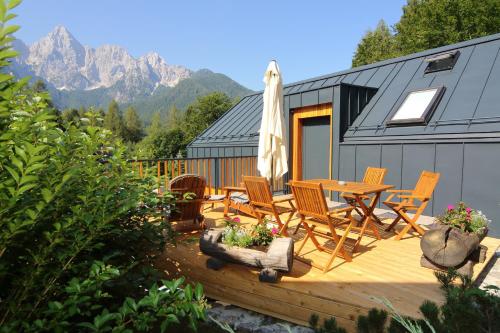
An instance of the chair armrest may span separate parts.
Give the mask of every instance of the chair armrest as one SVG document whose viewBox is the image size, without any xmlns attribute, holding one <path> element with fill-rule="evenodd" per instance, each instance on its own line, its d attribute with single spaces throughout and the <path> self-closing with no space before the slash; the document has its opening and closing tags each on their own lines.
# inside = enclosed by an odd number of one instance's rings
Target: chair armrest
<svg viewBox="0 0 500 333">
<path fill-rule="evenodd" d="M 343 213 L 350 212 L 355 208 L 351 206 L 347 206 L 347 207 L 335 209 L 328 212 L 328 215 L 333 215 Z"/>
<path fill-rule="evenodd" d="M 412 190 L 387 190 L 384 192 L 393 193 L 410 193 L 414 191 Z"/>
<path fill-rule="evenodd" d="M 223 190 L 231 192 L 246 192 L 246 188 L 244 187 L 230 186 L 227 186 L 223 187 Z"/>
<path fill-rule="evenodd" d="M 398 195 L 399 198 L 406 199 L 417 199 L 421 201 L 428 200 L 429 198 L 424 196 L 412 195 Z"/>
</svg>

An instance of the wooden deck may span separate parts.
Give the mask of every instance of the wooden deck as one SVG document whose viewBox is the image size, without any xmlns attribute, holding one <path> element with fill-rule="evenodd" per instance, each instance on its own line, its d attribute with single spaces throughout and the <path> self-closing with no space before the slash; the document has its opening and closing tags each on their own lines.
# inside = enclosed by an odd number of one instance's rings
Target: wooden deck
<svg viewBox="0 0 500 333">
<path fill-rule="evenodd" d="M 157 264 L 169 277 L 186 276 L 190 281 L 202 283 L 207 296 L 222 301 L 299 324 L 306 325 L 311 315 L 316 312 L 321 318 L 335 317 L 340 325 L 351 331 L 355 331 L 355 320 L 359 314 L 366 314 L 371 307 L 385 308 L 377 299 L 387 298 L 401 314 L 419 317 L 418 308 L 425 299 L 439 303 L 444 300 L 432 270 L 420 267 L 420 255 L 419 238 L 411 235 L 400 241 L 395 241 L 392 234 L 386 234 L 383 240 L 378 241 L 372 238 L 364 237 L 359 252 L 354 254 L 353 261 L 349 263 L 340 258 L 336 258 L 330 271 L 324 274 L 319 270 L 295 259 L 292 273 L 282 276 L 280 282 L 276 284 L 259 283 L 258 278 L 258 270 L 239 265 L 231 264 L 218 271 L 208 270 L 205 265 L 207 257 L 200 252 L 198 246 L 198 234 L 194 232 L 182 235 L 176 246 L 169 245 Z M 486 238 L 482 243 L 488 247 L 487 259 L 485 263 L 477 264 L 474 269 L 474 278 L 477 278 L 500 244 L 500 239 Z M 208 226 L 223 226 L 222 207 L 217 208 L 205 214 Z M 314 250 L 306 245 L 306 257 L 318 260 L 327 259 L 328 255 Z M 255 223 L 254 219 L 240 216 L 242 223 Z M 294 218 L 290 224 L 291 231 L 299 220 Z M 297 242 L 301 242 L 299 234 Z"/>
</svg>

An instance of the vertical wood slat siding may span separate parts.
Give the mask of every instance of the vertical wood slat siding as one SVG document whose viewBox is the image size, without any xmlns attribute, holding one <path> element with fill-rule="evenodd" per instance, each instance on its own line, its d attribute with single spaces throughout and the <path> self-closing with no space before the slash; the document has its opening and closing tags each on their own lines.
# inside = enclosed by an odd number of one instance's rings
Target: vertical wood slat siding
<svg viewBox="0 0 500 333">
<path fill-rule="evenodd" d="M 256 176 L 259 174 L 257 170 L 257 156 L 239 156 L 237 157 L 205 158 L 173 159 L 149 160 L 137 160 L 131 161 L 131 167 L 134 174 L 141 178 L 151 175 L 156 177 L 156 184 L 161 192 L 167 188 L 171 179 L 183 174 L 189 173 L 201 175 L 206 178 L 207 184 L 205 194 L 221 194 L 224 186 L 241 186 L 243 180 L 242 176 Z M 284 178 L 277 180 L 271 180 L 273 191 L 283 191 L 284 187 Z"/>
</svg>

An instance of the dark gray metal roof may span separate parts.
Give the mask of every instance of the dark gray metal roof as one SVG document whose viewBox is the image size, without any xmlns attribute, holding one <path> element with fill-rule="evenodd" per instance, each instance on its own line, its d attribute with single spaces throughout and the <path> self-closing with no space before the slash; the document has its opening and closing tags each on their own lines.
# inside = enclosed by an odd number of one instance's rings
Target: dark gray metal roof
<svg viewBox="0 0 500 333">
<path fill-rule="evenodd" d="M 342 84 L 370 87 L 379 89 L 344 135 L 345 140 L 361 140 L 376 137 L 436 134 L 500 132 L 500 33 L 476 39 L 409 55 L 285 85 L 283 94 L 291 99 L 301 94 Z M 256 145 L 258 141 L 258 130 L 260 126 L 262 107 L 262 91 L 245 97 L 191 143 L 190 146 L 207 146 Z M 409 91 L 435 86 L 445 86 L 446 90 L 429 123 L 425 126 L 386 127 L 385 123 L 391 113 Z M 424 74 L 427 63 L 423 60 L 428 56 L 453 50 L 460 50 L 460 57 L 452 70 Z"/>
</svg>

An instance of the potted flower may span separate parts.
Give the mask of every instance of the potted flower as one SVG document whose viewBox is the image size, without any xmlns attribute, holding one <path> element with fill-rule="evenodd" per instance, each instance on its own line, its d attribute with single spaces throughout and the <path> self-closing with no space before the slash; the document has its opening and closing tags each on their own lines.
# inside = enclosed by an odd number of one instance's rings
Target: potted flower
<svg viewBox="0 0 500 333">
<path fill-rule="evenodd" d="M 467 206 L 464 202 L 460 202 L 456 205 L 449 205 L 443 214 L 436 218 L 437 226 L 435 229 L 429 231 L 422 237 L 421 246 L 423 252 L 426 258 L 439 265 L 447 267 L 455 267 L 463 263 L 472 252 L 477 248 L 488 232 L 488 225 L 490 222 L 486 216 L 480 211 Z"/>
<path fill-rule="evenodd" d="M 272 269 L 277 271 L 290 272 L 293 264 L 293 239 L 286 237 L 280 237 L 279 232 L 269 220 L 265 220 L 263 224 L 256 225 L 249 228 L 241 225 L 239 218 L 225 218 L 225 228 L 219 228 L 206 230 L 201 236 L 199 245 L 202 252 L 215 258 L 228 262 L 243 264 L 264 269 Z"/>
<path fill-rule="evenodd" d="M 273 240 L 279 236 L 278 230 L 266 217 L 262 224 L 258 224 L 253 226 L 249 229 L 241 225 L 240 220 L 237 216 L 233 219 L 226 217 L 225 220 L 225 227 L 222 233 L 222 243 L 223 243 L 229 246 L 235 246 L 245 248 L 253 248 L 261 250 L 265 250 L 265 247 L 269 246 Z"/>
</svg>

